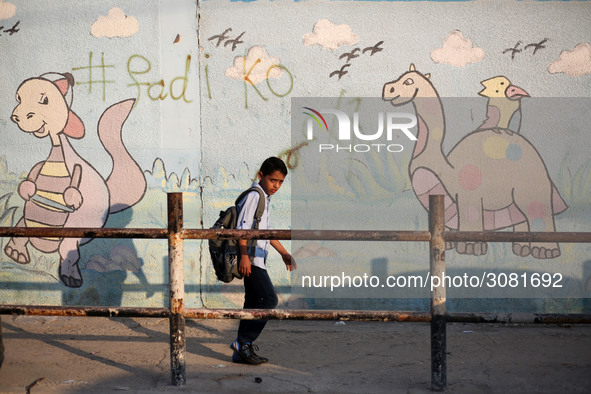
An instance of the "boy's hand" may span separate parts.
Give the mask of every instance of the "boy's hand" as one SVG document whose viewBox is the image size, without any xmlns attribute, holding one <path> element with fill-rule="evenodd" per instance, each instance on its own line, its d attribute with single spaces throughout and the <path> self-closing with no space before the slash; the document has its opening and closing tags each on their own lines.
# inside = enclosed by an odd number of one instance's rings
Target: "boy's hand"
<svg viewBox="0 0 591 394">
<path fill-rule="evenodd" d="M 249 276 L 251 272 L 251 264 L 250 259 L 248 255 L 241 255 L 238 269 L 239 273 L 245 277 Z"/>
<path fill-rule="evenodd" d="M 297 265 L 294 258 L 289 254 L 280 242 L 281 241 L 275 240 L 271 240 L 270 243 L 280 254 L 281 255 L 283 260 L 286 265 L 286 269 L 289 271 L 293 271 L 297 269 Z"/>
<path fill-rule="evenodd" d="M 286 253 L 281 255 L 284 262 L 288 271 L 293 271 L 297 269 L 297 265 L 294 258 L 288 253 Z"/>
</svg>

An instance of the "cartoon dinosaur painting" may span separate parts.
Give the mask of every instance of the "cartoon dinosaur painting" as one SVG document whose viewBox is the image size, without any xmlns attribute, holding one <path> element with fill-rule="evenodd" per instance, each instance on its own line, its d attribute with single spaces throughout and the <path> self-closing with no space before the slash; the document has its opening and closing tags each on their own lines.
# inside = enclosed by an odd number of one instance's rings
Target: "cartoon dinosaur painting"
<svg viewBox="0 0 591 394">
<path fill-rule="evenodd" d="M 510 84 L 508 78 L 498 77 L 482 82 L 485 88 L 480 94 L 489 98 L 487 120 L 475 131 L 465 136 L 445 155 L 442 149 L 445 132 L 445 117 L 440 97 L 430 81 L 429 74 L 421 74 L 411 65 L 411 69 L 397 79 L 384 85 L 382 97 L 397 106 L 412 102 L 415 109 L 418 122 L 418 136 L 409 166 L 409 173 L 413 190 L 424 207 L 428 207 L 428 196 L 434 194 L 445 194 L 445 224 L 448 228 L 467 231 L 497 230 L 513 226 L 515 231 L 555 232 L 554 215 L 563 211 L 567 208 L 550 178 L 545 165 L 538 152 L 526 138 L 510 129 L 510 125 L 520 124 L 515 113 L 520 110 L 519 99 L 528 95 L 524 90 Z M 512 250 L 516 255 L 524 257 L 529 255 L 541 259 L 555 258 L 561 254 L 557 243 L 514 242 Z M 456 251 L 463 254 L 482 255 L 487 252 L 487 244 L 483 242 L 457 242 Z"/>
<path fill-rule="evenodd" d="M 11 119 L 23 131 L 41 139 L 49 136 L 51 149 L 47 159 L 36 164 L 18 187 L 18 193 L 25 201 L 23 218 L 17 223 L 17 227 L 83 227 L 94 228 L 104 226 L 109 214 L 128 208 L 140 201 L 145 193 L 146 183 L 142 170 L 125 148 L 122 139 L 122 127 L 131 111 L 135 100 L 126 100 L 113 105 L 104 111 L 98 123 L 98 137 L 113 161 L 112 171 L 106 180 L 87 162 L 79 156 L 69 142 L 69 138 L 82 138 L 85 133 L 84 123 L 71 109 L 73 95 L 74 77 L 70 74 L 48 73 L 23 81 L 17 90 L 16 97 L 18 103 L 12 113 Z M 49 253 L 58 251 L 60 256 L 59 277 L 67 287 L 81 287 L 83 280 L 78 264 L 80 256 L 79 247 L 91 239 L 69 238 L 32 238 L 16 237 L 9 240 L 4 250 L 9 257 L 18 263 L 25 264 L 31 262 L 26 244 L 30 243 L 41 252 Z"/>
</svg>

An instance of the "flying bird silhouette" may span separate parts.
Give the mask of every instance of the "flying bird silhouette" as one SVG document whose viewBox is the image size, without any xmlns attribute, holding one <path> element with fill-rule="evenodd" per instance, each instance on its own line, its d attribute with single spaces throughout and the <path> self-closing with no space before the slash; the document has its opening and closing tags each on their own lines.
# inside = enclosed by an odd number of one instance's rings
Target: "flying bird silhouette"
<svg viewBox="0 0 591 394">
<path fill-rule="evenodd" d="M 525 46 L 524 49 L 525 50 L 531 47 L 533 47 L 533 54 L 537 54 L 535 53 L 540 49 L 546 48 L 546 46 L 544 44 L 550 39 L 546 38 L 541 41 L 537 43 L 532 43 Z"/>
<path fill-rule="evenodd" d="M 343 54 L 339 56 L 339 59 L 346 57 L 346 62 L 350 62 L 353 59 L 358 57 L 360 56 L 355 53 L 361 50 L 360 48 L 356 48 L 351 51 L 352 52 L 343 53 Z"/>
<path fill-rule="evenodd" d="M 370 51 L 370 56 L 373 56 L 374 54 L 383 50 L 384 49 L 379 46 L 385 41 L 379 41 L 379 42 L 374 45 L 374 46 L 367 47 L 362 50 L 363 55 L 364 54 L 369 51 Z"/>
<path fill-rule="evenodd" d="M 9 33 L 9 35 L 13 35 L 13 34 L 18 32 L 21 30 L 16 28 L 19 25 L 20 21 L 20 20 L 11 28 L 3 31 L 6 33 Z"/>
<path fill-rule="evenodd" d="M 224 47 L 228 46 L 230 43 L 232 46 L 232 50 L 233 52 L 236 48 L 238 44 L 241 44 L 245 42 L 240 40 L 245 33 L 246 32 L 243 32 L 235 38 L 233 39 L 229 39 L 224 43 Z"/>
<path fill-rule="evenodd" d="M 226 34 L 233 30 L 231 29 L 233 28 L 228 28 L 222 33 L 221 34 L 212 36 L 208 38 L 209 41 L 218 40 L 216 46 L 217 47 L 219 47 L 220 44 L 226 40 L 227 40 L 231 37 L 228 37 Z"/>
<path fill-rule="evenodd" d="M 518 53 L 522 52 L 522 49 L 518 49 L 518 48 L 521 44 L 521 41 L 518 41 L 515 45 L 514 47 L 505 49 L 502 53 L 504 54 L 508 52 L 511 52 L 511 59 L 514 60 L 515 55 Z"/>
<path fill-rule="evenodd" d="M 346 63 L 348 64 L 344 64 L 339 70 L 336 70 L 330 73 L 329 77 L 334 77 L 332 76 L 337 75 L 339 80 L 345 75 L 349 72 L 344 69 L 348 67 L 352 64 Z"/>
</svg>

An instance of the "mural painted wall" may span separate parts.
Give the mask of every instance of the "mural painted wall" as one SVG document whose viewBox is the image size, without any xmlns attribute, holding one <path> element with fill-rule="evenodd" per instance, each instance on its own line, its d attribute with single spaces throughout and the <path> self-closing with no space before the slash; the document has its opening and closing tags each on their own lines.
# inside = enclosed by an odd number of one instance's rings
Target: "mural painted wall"
<svg viewBox="0 0 591 394">
<path fill-rule="evenodd" d="M 591 231 L 591 164 L 588 153 L 591 94 L 591 2 L 321 1 L 315 2 L 138 1 L 103 0 L 76 4 L 60 0 L 42 2 L 0 1 L 0 50 L 3 56 L 0 97 L 1 164 L 0 226 L 109 227 L 165 227 L 167 191 L 185 191 L 185 226 L 192 228 L 210 227 L 222 210 L 250 185 L 262 160 L 272 154 L 284 158 L 290 170 L 285 186 L 272 200 L 273 228 L 300 228 L 299 216 L 317 212 L 303 228 L 426 230 L 428 194 L 446 194 L 446 226 L 451 230 L 524 231 Z M 4 238 L 0 260 L 0 303 L 160 306 L 168 303 L 166 241 Z M 457 276 L 489 273 L 522 287 L 539 278 L 538 291 L 508 295 L 499 284 L 494 294 L 485 292 L 464 296 L 451 290 L 451 310 L 590 311 L 591 273 L 588 244 L 462 243 L 447 246 L 448 271 Z M 283 306 L 319 308 L 425 309 L 428 304 L 420 289 L 344 288 L 312 285 L 312 279 L 370 275 L 383 281 L 389 276 L 420 275 L 428 270 L 428 245 L 407 243 L 360 245 L 356 243 L 294 241 L 287 243 L 298 260 L 299 271 L 287 273 L 277 255 L 270 258 L 269 267 Z M 338 145 L 338 119 L 306 99 L 333 98 L 333 109 L 363 113 L 363 108 L 411 113 L 417 123 L 391 141 L 400 148 L 378 152 L 368 144 L 322 157 L 317 144 Z M 188 306 L 241 307 L 242 283 L 221 284 L 215 280 L 204 243 L 185 241 Z M 374 125 L 365 123 L 355 136 L 367 136 Z M 559 293 L 545 292 L 544 283 L 561 285 Z M 314 127 L 315 139 L 305 138 L 305 127 Z M 301 288 L 307 277 L 311 286 Z"/>
</svg>

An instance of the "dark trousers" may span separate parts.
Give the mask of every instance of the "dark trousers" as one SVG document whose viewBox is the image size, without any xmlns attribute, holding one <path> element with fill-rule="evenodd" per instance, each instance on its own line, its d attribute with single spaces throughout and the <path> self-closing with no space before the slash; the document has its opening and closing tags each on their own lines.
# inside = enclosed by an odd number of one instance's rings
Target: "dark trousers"
<svg viewBox="0 0 591 394">
<path fill-rule="evenodd" d="M 244 309 L 272 309 L 276 307 L 278 303 L 278 298 L 267 271 L 255 266 L 251 266 L 251 274 L 243 279 L 244 283 L 245 294 Z M 241 343 L 254 342 L 258 337 L 266 325 L 267 320 L 241 320 L 239 325 L 238 334 L 238 341 Z"/>
</svg>

